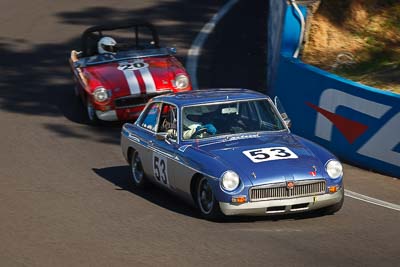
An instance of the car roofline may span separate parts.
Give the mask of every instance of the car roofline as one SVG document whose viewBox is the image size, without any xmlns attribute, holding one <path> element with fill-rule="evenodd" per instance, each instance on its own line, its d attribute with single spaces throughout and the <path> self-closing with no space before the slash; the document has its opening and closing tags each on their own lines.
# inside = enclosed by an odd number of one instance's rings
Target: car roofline
<svg viewBox="0 0 400 267">
<path fill-rule="evenodd" d="M 263 99 L 272 100 L 268 95 L 258 92 L 247 89 L 239 88 L 212 88 L 214 89 L 195 90 L 184 92 L 172 94 L 167 94 L 155 97 L 153 101 L 166 101 L 174 103 L 178 106 L 181 107 L 197 105 L 209 104 L 213 103 L 230 102 L 252 100 Z"/>
</svg>

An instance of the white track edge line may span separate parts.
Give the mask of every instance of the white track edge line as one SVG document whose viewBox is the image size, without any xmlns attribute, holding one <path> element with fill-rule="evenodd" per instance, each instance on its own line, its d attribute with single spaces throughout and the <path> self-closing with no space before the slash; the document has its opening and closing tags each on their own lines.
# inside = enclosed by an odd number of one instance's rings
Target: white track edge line
<svg viewBox="0 0 400 267">
<path fill-rule="evenodd" d="M 400 205 L 395 204 L 381 200 L 364 195 L 351 191 L 346 189 L 345 192 L 345 196 L 352 198 L 369 203 L 380 206 L 390 209 L 398 211 L 400 211 Z"/>
<path fill-rule="evenodd" d="M 198 89 L 197 74 L 197 70 L 198 58 L 201 54 L 202 47 L 207 39 L 209 34 L 212 33 L 216 25 L 222 18 L 239 0 L 231 0 L 225 4 L 216 14 L 214 14 L 210 21 L 206 24 L 205 24 L 196 37 L 189 50 L 186 63 L 186 69 L 190 76 L 193 89 Z"/>
</svg>

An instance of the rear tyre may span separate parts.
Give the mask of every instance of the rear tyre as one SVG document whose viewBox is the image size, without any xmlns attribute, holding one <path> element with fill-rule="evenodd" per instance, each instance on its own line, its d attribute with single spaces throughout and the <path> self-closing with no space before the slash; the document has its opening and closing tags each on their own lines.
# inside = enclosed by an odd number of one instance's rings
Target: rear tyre
<svg viewBox="0 0 400 267">
<path fill-rule="evenodd" d="M 206 177 L 202 176 L 197 183 L 196 188 L 196 203 L 200 212 L 202 217 L 206 219 L 215 221 L 219 220 L 224 216 L 220 209 L 219 203 L 215 198 L 211 185 Z"/>
<path fill-rule="evenodd" d="M 139 188 L 143 188 L 147 183 L 140 157 L 138 152 L 136 151 L 132 151 L 129 158 L 130 160 L 130 177 L 132 182 L 135 187 Z"/>
</svg>

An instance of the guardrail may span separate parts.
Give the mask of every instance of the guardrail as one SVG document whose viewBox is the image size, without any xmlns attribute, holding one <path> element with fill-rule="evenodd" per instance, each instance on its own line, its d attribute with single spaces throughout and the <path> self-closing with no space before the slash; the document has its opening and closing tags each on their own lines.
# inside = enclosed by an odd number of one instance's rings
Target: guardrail
<svg viewBox="0 0 400 267">
<path fill-rule="evenodd" d="M 343 160 L 366 169 L 373 170 L 400 178 L 400 95 L 380 90 L 351 81 L 306 64 L 292 56 L 297 46 L 300 30 L 299 22 L 291 6 L 287 6 L 281 38 L 281 45 L 279 55 L 279 62 L 269 61 L 270 68 L 274 70 L 269 78 L 271 90 L 268 94 L 279 96 L 288 114 L 292 120 L 292 132 L 323 145 Z M 302 8 L 303 13 L 306 9 Z"/>
</svg>

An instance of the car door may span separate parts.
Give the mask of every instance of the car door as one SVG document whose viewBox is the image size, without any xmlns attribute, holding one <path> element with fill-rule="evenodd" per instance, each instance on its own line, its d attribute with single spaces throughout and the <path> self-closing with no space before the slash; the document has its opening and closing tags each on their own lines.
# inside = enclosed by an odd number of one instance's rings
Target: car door
<svg viewBox="0 0 400 267">
<path fill-rule="evenodd" d="M 144 171 L 146 175 L 149 179 L 153 179 L 153 152 L 154 142 L 156 138 L 156 133 L 162 102 L 153 102 L 148 106 L 144 112 L 143 116 L 139 119 L 138 126 L 143 129 L 140 132 L 140 139 L 143 146 L 140 147 L 139 153 L 141 158 Z"/>
<path fill-rule="evenodd" d="M 176 167 L 176 160 L 174 159 L 177 147 L 176 124 L 176 113 L 177 108 L 171 104 L 164 103 L 161 108 L 160 119 L 159 117 L 156 133 L 156 137 L 152 145 L 152 158 L 153 176 L 155 181 L 168 188 L 174 191 L 175 183 L 173 172 Z"/>
<path fill-rule="evenodd" d="M 145 143 L 142 159 L 142 163 L 147 177 L 157 183 L 169 189 L 174 189 L 173 176 L 171 173 L 172 168 L 170 164 L 174 164 L 173 158 L 174 158 L 176 146 L 176 130 L 174 135 L 174 128 L 176 129 L 176 107 L 172 105 L 159 102 L 155 102 L 149 105 L 139 122 L 139 126 L 143 128 L 144 130 L 141 136 Z"/>
</svg>

